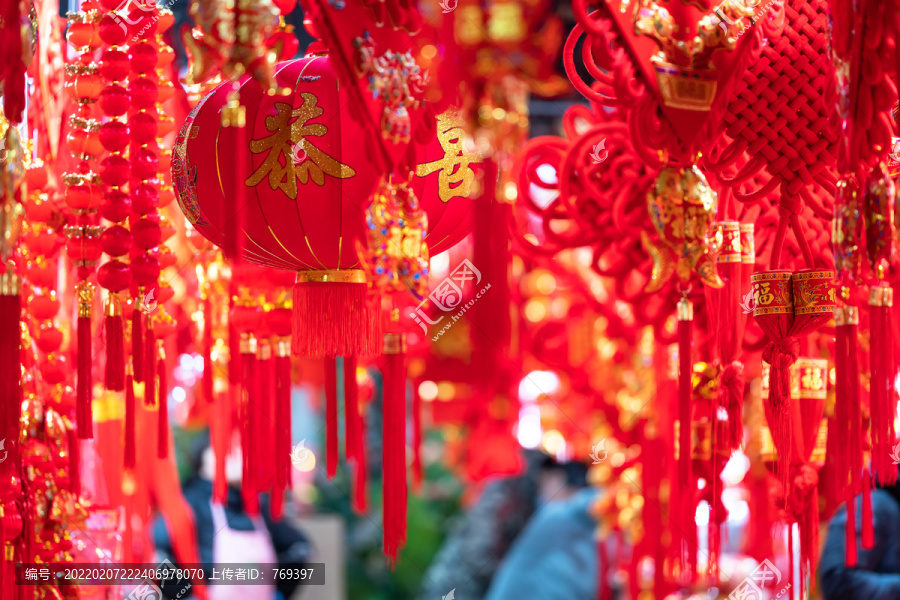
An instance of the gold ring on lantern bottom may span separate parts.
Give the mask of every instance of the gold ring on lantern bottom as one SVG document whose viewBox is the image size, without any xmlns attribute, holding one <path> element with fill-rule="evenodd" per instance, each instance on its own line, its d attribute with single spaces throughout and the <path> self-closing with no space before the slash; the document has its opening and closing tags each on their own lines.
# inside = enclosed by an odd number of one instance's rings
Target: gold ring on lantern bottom
<svg viewBox="0 0 900 600">
<path fill-rule="evenodd" d="M 358 269 L 335 269 L 331 270 L 306 270 L 297 272 L 296 283 L 353 283 L 362 284 L 366 283 L 366 278 L 365 271 Z"/>
</svg>

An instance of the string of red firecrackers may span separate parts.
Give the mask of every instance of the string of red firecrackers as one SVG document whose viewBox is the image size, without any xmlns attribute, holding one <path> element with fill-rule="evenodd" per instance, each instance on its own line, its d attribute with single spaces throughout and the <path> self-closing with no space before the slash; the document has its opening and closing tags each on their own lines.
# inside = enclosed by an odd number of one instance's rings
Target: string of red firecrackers
<svg viewBox="0 0 900 600">
<path fill-rule="evenodd" d="M 124 259 L 132 248 L 132 235 L 126 226 L 130 210 L 130 196 L 123 188 L 129 181 L 130 164 L 123 154 L 129 143 L 129 123 L 124 119 L 131 105 L 127 89 L 121 84 L 126 83 L 129 72 L 128 54 L 121 47 L 128 40 L 125 30 L 109 26 L 108 21 L 100 38 L 105 42 L 99 53 L 99 72 L 105 84 L 99 102 L 102 115 L 106 120 L 100 126 L 99 140 L 109 154 L 101 161 L 101 182 L 103 186 L 103 200 L 100 211 L 102 217 L 110 223 L 100 236 L 100 248 L 110 258 L 98 269 L 98 283 L 108 291 L 104 310 L 105 317 L 106 355 L 105 386 L 107 390 L 124 391 L 126 383 L 124 313 L 119 294 L 131 286 L 131 271 Z M 119 6 L 115 3 L 105 2 L 102 7 L 106 16 L 114 22 L 118 17 L 113 11 Z M 129 441 L 126 436 L 126 455 L 129 454 Z M 130 450 L 133 456 L 133 438 Z"/>
<path fill-rule="evenodd" d="M 158 87 L 153 74 L 157 65 L 157 48 L 146 37 L 157 29 L 157 10 L 155 6 L 134 7 L 126 16 L 116 17 L 120 33 L 128 44 L 128 57 L 130 64 L 128 87 L 131 103 L 129 118 L 131 141 L 129 148 L 131 211 L 129 222 L 134 243 L 130 253 L 132 272 L 132 365 L 134 382 L 144 382 L 143 404 L 145 409 L 157 412 L 158 432 L 163 429 L 166 412 L 159 407 L 165 402 L 165 395 L 158 385 L 157 374 L 159 353 L 153 319 L 161 301 L 158 282 L 161 270 L 157 249 L 161 242 L 161 230 L 157 213 L 159 202 L 159 145 L 157 141 L 158 115 L 156 104 L 158 97 Z M 167 440 L 158 436 L 157 456 L 164 457 L 167 449 Z M 123 19 L 133 26 L 124 28 Z M 107 4 L 114 5 L 113 0 L 102 0 Z"/>
<path fill-rule="evenodd" d="M 79 54 L 66 67 L 66 90 L 78 107 L 69 120 L 70 129 L 66 141 L 70 153 L 80 159 L 75 172 L 62 175 L 66 185 L 65 200 L 72 214 L 70 224 L 66 228 L 68 256 L 77 267 L 75 292 L 77 300 L 77 348 L 76 418 L 78 438 L 92 438 L 92 335 L 91 328 L 94 286 L 88 281 L 101 254 L 98 238 L 101 232 L 97 215 L 101 202 L 100 180 L 95 168 L 96 157 L 104 151 L 99 139 L 99 123 L 94 116 L 93 106 L 97 101 L 102 90 L 102 81 L 98 72 L 98 66 L 93 60 L 93 52 L 104 42 L 104 36 L 98 33 L 98 16 L 95 4 L 87 1 L 80 11 L 69 16 L 71 24 L 67 32 L 67 40 Z"/>
<path fill-rule="evenodd" d="M 157 6 L 155 14 L 149 17 L 151 23 L 155 20 L 156 27 L 154 40 L 149 42 L 155 50 L 155 67 L 148 76 L 154 79 L 157 87 L 156 111 L 157 121 L 155 139 L 159 160 L 157 172 L 157 211 L 160 240 L 155 253 L 161 269 L 172 267 L 178 258 L 166 244 L 177 233 L 172 224 L 162 213 L 175 200 L 171 182 L 171 163 L 172 151 L 162 140 L 175 129 L 174 119 L 165 112 L 163 104 L 172 98 L 175 92 L 174 85 L 166 73 L 175 57 L 174 50 L 163 40 L 163 35 L 174 23 L 174 17 L 171 11 Z M 156 284 L 156 301 L 160 309 L 156 322 L 156 331 L 158 350 L 158 400 L 159 410 L 158 429 L 158 458 L 167 458 L 169 451 L 168 404 L 168 378 L 169 366 L 165 350 L 166 340 L 171 339 L 176 330 L 174 320 L 164 311 L 164 305 L 175 295 L 170 285 L 160 277 Z M 145 24 L 141 30 L 145 27 L 153 34 L 152 26 Z"/>
</svg>

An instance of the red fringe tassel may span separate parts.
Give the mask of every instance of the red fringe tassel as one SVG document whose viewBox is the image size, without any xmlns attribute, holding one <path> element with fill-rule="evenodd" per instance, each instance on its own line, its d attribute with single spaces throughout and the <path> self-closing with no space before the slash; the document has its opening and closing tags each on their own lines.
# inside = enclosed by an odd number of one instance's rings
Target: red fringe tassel
<svg viewBox="0 0 900 600">
<path fill-rule="evenodd" d="M 680 535 L 685 536 L 684 543 L 686 547 L 687 557 L 684 566 L 688 578 L 692 582 L 696 571 L 694 567 L 696 561 L 694 539 L 696 530 L 694 501 L 695 491 L 691 469 L 692 386 L 691 382 L 692 368 L 691 346 L 692 340 L 692 319 L 678 319 L 677 330 L 679 364 L 678 379 L 679 434 L 678 477 L 682 491 L 678 496 L 681 504 L 680 517 Z"/>
<path fill-rule="evenodd" d="M 133 376 L 131 372 L 126 373 L 125 390 L 125 422 L 124 445 L 124 467 L 127 469 L 133 469 L 136 465 L 136 450 L 135 427 L 136 407 Z"/>
<path fill-rule="evenodd" d="M 212 303 L 211 298 L 207 297 L 204 302 L 203 306 L 204 314 L 203 351 L 204 370 L 202 376 L 202 395 L 207 402 L 213 402 L 214 398 L 213 373 L 213 366 L 211 357 L 211 353 L 213 345 L 212 325 Z"/>
<path fill-rule="evenodd" d="M 336 359 L 332 357 L 325 359 L 325 375 L 326 415 L 326 463 L 327 479 L 331 479 L 336 475 L 337 471 L 339 449 L 338 434 L 338 413 Z"/>
<path fill-rule="evenodd" d="M 298 282 L 293 287 L 292 338 L 292 354 L 320 358 L 342 356 L 370 356 L 380 352 L 381 335 L 381 318 L 369 303 L 367 287 L 364 283 Z"/>
<path fill-rule="evenodd" d="M 421 399 L 417 391 L 413 389 L 412 398 L 412 436 L 413 434 L 412 447 L 413 456 L 412 469 L 413 481 L 414 489 L 417 494 L 421 492 L 423 480 L 423 468 L 421 458 L 422 430 L 421 419 Z"/>
<path fill-rule="evenodd" d="M 105 386 L 106 390 L 119 391 L 124 390 L 125 377 L 124 321 L 121 311 L 121 307 L 118 298 L 111 297 L 105 318 L 106 353 Z"/>
<path fill-rule="evenodd" d="M 390 565 L 395 566 L 398 561 L 399 553 L 406 541 L 406 514 L 407 488 L 405 452 L 406 448 L 405 429 L 406 414 L 405 373 L 405 353 L 386 354 L 384 375 L 383 422 L 383 495 L 384 551 Z"/>
<path fill-rule="evenodd" d="M 867 468 L 863 474 L 862 503 L 862 522 L 861 543 L 864 550 L 871 550 L 874 546 L 874 533 L 871 494 L 871 482 L 870 473 Z"/>
<path fill-rule="evenodd" d="M 871 389 L 870 402 L 871 409 L 872 469 L 880 485 L 892 485 L 897 481 L 898 470 L 892 459 L 892 448 L 894 441 L 894 419 L 896 415 L 896 403 L 894 399 L 893 381 L 896 373 L 893 368 L 893 354 L 892 325 L 890 314 L 892 303 L 892 289 L 877 287 L 871 290 L 869 306 L 871 339 L 870 354 Z"/>
<path fill-rule="evenodd" d="M 143 321 L 142 314 L 139 308 L 140 299 L 136 296 L 133 300 L 134 304 L 134 309 L 131 316 L 132 332 L 132 352 L 133 378 L 135 382 L 139 383 L 144 381 L 144 355 L 143 332 Z"/>
<path fill-rule="evenodd" d="M 145 406 L 153 406 L 156 399 L 156 375 L 157 371 L 156 362 L 156 340 L 154 330 L 148 325 L 144 335 L 145 346 L 143 355 L 145 360 L 143 369 L 144 373 L 145 392 L 144 401 Z"/>
<path fill-rule="evenodd" d="M 163 459 L 168 458 L 169 440 L 169 427 L 167 401 L 168 391 L 167 374 L 165 354 L 161 352 L 157 366 L 158 378 L 158 450 L 157 457 Z"/>
<path fill-rule="evenodd" d="M 242 489 L 242 496 L 246 512 L 250 515 L 255 516 L 259 514 L 259 488 L 257 484 L 258 464 L 256 453 L 259 445 L 256 435 L 258 428 L 259 411 L 257 362 L 254 347 L 253 352 L 245 352 L 241 353 L 242 379 L 242 389 L 241 416 L 242 433 L 241 437 L 243 466 Z"/>
<path fill-rule="evenodd" d="M 78 347 L 76 417 L 78 424 L 78 434 L 81 439 L 93 439 L 92 404 L 92 343 L 91 320 L 90 316 L 79 316 L 77 320 L 77 337 Z"/>
</svg>

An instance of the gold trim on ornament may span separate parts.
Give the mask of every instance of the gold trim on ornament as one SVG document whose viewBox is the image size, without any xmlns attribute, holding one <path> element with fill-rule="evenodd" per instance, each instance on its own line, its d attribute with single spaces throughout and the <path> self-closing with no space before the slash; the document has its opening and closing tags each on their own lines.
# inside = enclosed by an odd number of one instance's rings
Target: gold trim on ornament
<svg viewBox="0 0 900 600">
<path fill-rule="evenodd" d="M 0 295 L 7 296 L 16 296 L 21 293 L 22 285 L 22 279 L 11 270 L 9 266 L 7 266 L 7 271 L 0 275 Z"/>
<path fill-rule="evenodd" d="M 677 321 L 693 321 L 693 305 L 687 298 L 683 298 L 677 302 Z"/>
<path fill-rule="evenodd" d="M 393 355 L 406 353 L 407 349 L 407 341 L 405 333 L 388 333 L 384 335 L 384 349 L 383 353 L 386 355 Z"/>
<path fill-rule="evenodd" d="M 305 270 L 297 272 L 296 283 L 347 283 L 366 284 L 366 276 L 364 271 L 360 269 L 332 269 L 330 270 Z"/>
<path fill-rule="evenodd" d="M 252 334 L 246 333 L 240 333 L 240 339 L 239 350 L 241 354 L 251 354 L 256 355 L 257 351 L 257 340 Z"/>
<path fill-rule="evenodd" d="M 867 303 L 871 306 L 880 306 L 889 307 L 893 306 L 893 292 L 892 288 L 878 287 L 872 287 L 870 290 L 869 302 Z"/>
</svg>

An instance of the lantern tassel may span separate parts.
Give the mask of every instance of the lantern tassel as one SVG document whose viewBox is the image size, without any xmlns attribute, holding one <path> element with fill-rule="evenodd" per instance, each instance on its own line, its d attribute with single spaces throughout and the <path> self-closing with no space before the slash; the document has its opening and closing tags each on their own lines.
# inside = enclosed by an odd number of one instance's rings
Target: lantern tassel
<svg viewBox="0 0 900 600">
<path fill-rule="evenodd" d="M 384 395 L 383 403 L 383 488 L 384 552 L 391 568 L 397 564 L 400 551 L 406 542 L 406 512 L 407 488 L 405 451 L 406 447 L 405 430 L 406 412 L 405 375 L 405 335 L 400 332 L 385 335 Z"/>
<path fill-rule="evenodd" d="M 158 406 L 157 402 L 156 387 L 156 375 L 157 371 L 156 360 L 156 341 L 155 334 L 149 321 L 144 336 L 145 345 L 143 354 L 144 360 L 144 382 L 145 386 L 144 405 L 148 407 Z"/>
<path fill-rule="evenodd" d="M 337 474 L 338 454 L 338 415 L 336 358 L 331 357 L 325 359 L 325 375 L 326 417 L 326 473 L 329 480 Z"/>
<path fill-rule="evenodd" d="M 855 520 L 855 499 L 851 498 L 847 501 L 846 508 L 845 548 L 845 561 L 848 568 L 856 567 L 857 563 L 856 525 Z"/>
<path fill-rule="evenodd" d="M 358 395 L 359 391 L 356 378 L 357 357 L 344 357 L 342 361 L 343 371 L 343 378 L 345 426 L 345 452 L 348 462 L 358 460 L 358 429 L 356 421 L 359 417 L 358 408 Z"/>
<path fill-rule="evenodd" d="M 284 481 L 284 489 L 291 489 L 291 472 L 292 464 L 290 458 L 292 449 L 291 424 L 291 362 L 289 341 L 281 340 L 277 343 L 276 368 L 276 380 L 278 403 L 277 409 L 280 440 L 277 455 L 280 459 L 282 466 L 282 474 Z"/>
<path fill-rule="evenodd" d="M 163 459 L 168 458 L 169 440 L 169 429 L 167 400 L 168 392 L 167 373 L 164 348 L 160 344 L 159 353 L 159 361 L 157 365 L 158 381 L 158 450 L 157 454 L 158 458 Z"/>
<path fill-rule="evenodd" d="M 341 356 L 371 356 L 377 354 L 381 335 L 381 319 L 369 300 L 364 271 L 352 270 L 348 271 L 300 271 L 293 290 L 292 335 L 292 352 L 296 355 L 318 358 Z"/>
<path fill-rule="evenodd" d="M 413 389 L 412 398 L 412 436 L 413 434 L 412 447 L 413 456 L 412 469 L 413 481 L 414 489 L 417 494 L 421 492 L 423 480 L 423 467 L 421 459 L 422 432 L 421 417 L 421 399 L 417 391 Z"/>
<path fill-rule="evenodd" d="M 203 341 L 203 362 L 204 368 L 202 376 L 202 394 L 205 400 L 210 403 L 214 401 L 213 371 L 213 367 L 211 355 L 213 346 L 212 323 L 212 300 L 208 295 L 203 304 L 203 316 L 204 320 Z"/>
<path fill-rule="evenodd" d="M 864 550 L 871 550 L 875 545 L 874 533 L 871 494 L 871 478 L 869 469 L 865 469 L 863 473 L 862 490 L 862 519 L 861 544 Z"/>
<path fill-rule="evenodd" d="M 692 303 L 685 297 L 677 303 L 677 331 L 679 366 L 678 377 L 679 436 L 678 469 L 678 479 L 685 491 L 680 495 L 681 509 L 681 530 L 687 538 L 685 542 L 688 556 L 685 567 L 692 582 L 694 577 L 693 538 L 691 532 L 696 530 L 694 515 L 694 489 L 691 471 L 691 435 L 692 387 L 691 378 L 692 372 L 691 353 L 693 310 Z"/>
<path fill-rule="evenodd" d="M 91 318 L 94 289 L 92 284 L 83 281 L 78 284 L 76 291 L 78 298 L 77 343 L 78 348 L 77 373 L 76 419 L 78 423 L 78 434 L 81 439 L 93 439 L 92 404 L 92 345 Z"/>
<path fill-rule="evenodd" d="M 125 469 L 133 469 L 136 465 L 136 439 L 135 426 L 136 408 L 134 388 L 133 371 L 132 365 L 130 363 L 126 366 L 125 387 L 125 417 L 124 450 L 124 465 Z"/>
<path fill-rule="evenodd" d="M 239 421 L 242 427 L 241 443 L 243 464 L 242 495 L 246 512 L 250 515 L 255 516 L 259 514 L 259 505 L 257 481 L 257 450 L 259 446 L 256 436 L 258 426 L 257 421 L 259 417 L 258 387 L 259 383 L 256 355 L 256 338 L 245 334 L 240 337 L 242 376 L 240 415 Z"/>
<path fill-rule="evenodd" d="M 143 320 L 140 308 L 140 300 L 142 289 L 139 287 L 138 294 L 133 300 L 134 306 L 131 317 L 132 343 L 133 378 L 135 382 L 139 383 L 144 381 L 143 373 L 144 367 Z"/>
<path fill-rule="evenodd" d="M 364 414 L 360 414 L 356 422 L 358 430 L 359 442 L 357 449 L 357 460 L 354 461 L 353 470 L 354 482 L 352 500 L 352 507 L 356 513 L 361 515 L 367 513 L 368 509 L 368 496 L 367 492 L 368 484 L 368 460 L 365 442 L 366 420 Z"/>
<path fill-rule="evenodd" d="M 276 415 L 274 438 L 276 442 L 273 460 L 277 470 L 274 482 L 271 503 L 271 510 L 273 519 L 279 519 L 283 516 L 284 496 L 285 490 L 290 487 L 292 465 L 291 460 L 291 381 L 289 347 L 287 342 L 279 340 L 276 344 L 275 371 L 275 400 L 274 415 Z"/>
<path fill-rule="evenodd" d="M 358 514 L 364 514 L 366 510 L 366 481 L 365 448 L 363 418 L 360 412 L 359 389 L 356 377 L 358 361 L 356 357 L 344 357 L 343 362 L 344 372 L 346 453 L 352 471 L 353 487 L 351 498 L 353 510 Z"/>
<path fill-rule="evenodd" d="M 871 287 L 869 303 L 871 340 L 870 353 L 871 392 L 870 399 L 871 410 L 872 464 L 873 473 L 880 485 L 892 485 L 896 482 L 898 471 L 892 460 L 892 445 L 894 441 L 894 422 L 896 405 L 893 401 L 893 384 L 894 372 L 892 368 L 893 358 L 892 327 L 890 315 L 893 302 L 891 287 Z"/>
<path fill-rule="evenodd" d="M 259 491 L 272 491 L 275 487 L 275 480 L 278 472 L 275 452 L 277 441 L 277 425 L 275 418 L 277 407 L 275 372 L 275 365 L 271 345 L 267 339 L 258 345 L 257 363 L 259 392 L 258 396 L 260 403 L 259 410 L 263 411 L 257 420 L 256 439 L 258 445 L 256 449 L 257 463 L 259 470 L 258 481 L 262 486 Z"/>
<path fill-rule="evenodd" d="M 105 314 L 106 355 L 105 388 L 112 391 L 124 391 L 125 377 L 124 322 L 121 303 L 117 294 L 112 292 L 107 300 Z"/>
</svg>

